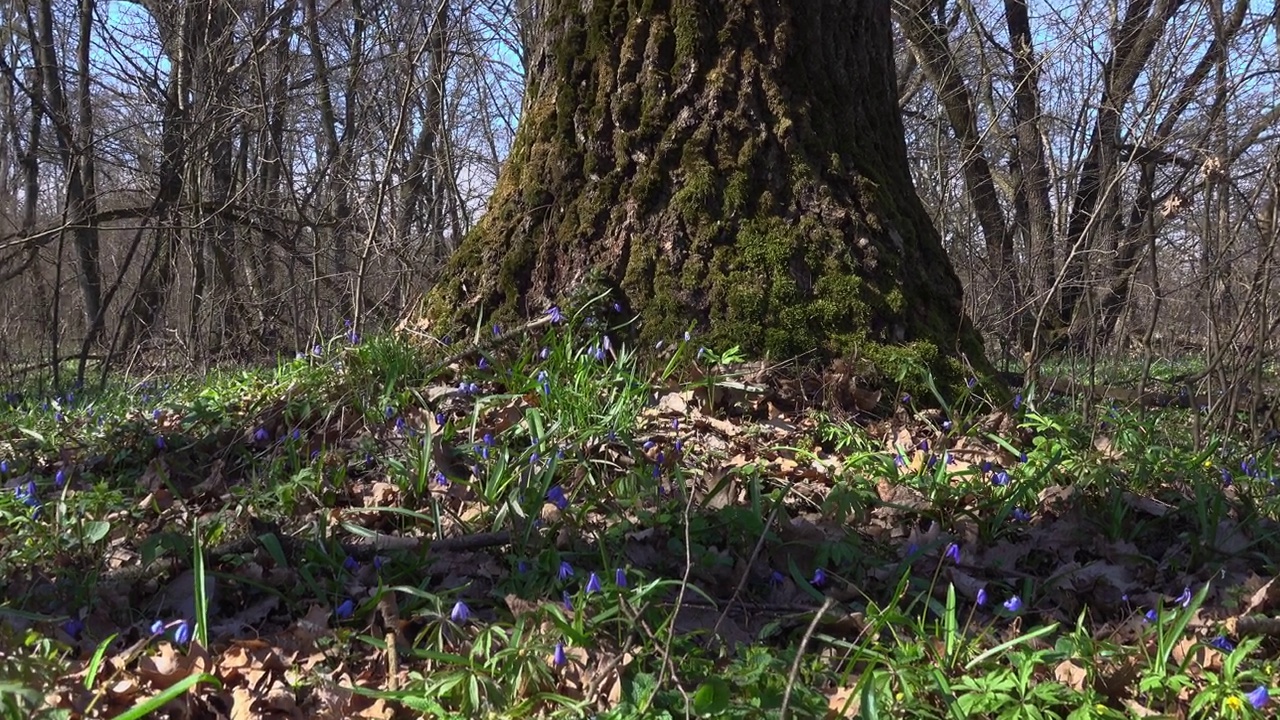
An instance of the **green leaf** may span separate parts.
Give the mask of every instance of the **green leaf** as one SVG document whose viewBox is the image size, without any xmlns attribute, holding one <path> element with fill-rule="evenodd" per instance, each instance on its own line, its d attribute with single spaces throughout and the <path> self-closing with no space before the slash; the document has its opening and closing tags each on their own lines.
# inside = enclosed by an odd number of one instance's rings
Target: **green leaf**
<svg viewBox="0 0 1280 720">
<path fill-rule="evenodd" d="M 84 540 L 90 544 L 99 542 L 107 536 L 110 530 L 110 523 L 103 520 L 96 520 L 85 523 L 84 528 Z"/>
<path fill-rule="evenodd" d="M 710 715 L 722 712 L 728 707 L 730 700 L 730 690 L 728 685 L 723 679 L 713 678 L 702 683 L 694 694 L 693 700 L 694 710 L 701 715 Z"/>
</svg>

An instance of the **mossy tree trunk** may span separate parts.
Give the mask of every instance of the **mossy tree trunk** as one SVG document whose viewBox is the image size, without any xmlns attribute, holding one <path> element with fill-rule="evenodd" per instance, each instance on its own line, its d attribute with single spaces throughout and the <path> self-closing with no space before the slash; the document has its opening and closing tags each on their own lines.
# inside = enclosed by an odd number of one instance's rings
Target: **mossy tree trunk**
<svg viewBox="0 0 1280 720">
<path fill-rule="evenodd" d="M 538 315 L 596 269 L 616 283 L 640 318 L 643 341 L 674 337 L 695 321 L 710 343 L 734 343 L 769 357 L 861 355 L 887 370 L 908 357 L 940 369 L 960 352 L 982 367 L 981 342 L 962 313 L 961 285 L 912 186 L 896 93 L 888 2 L 877 0 L 547 0 L 544 4 L 545 35 L 530 64 L 525 110 L 517 138 L 486 215 L 453 257 L 449 279 L 428 296 L 427 317 L 447 323 L 474 319 L 476 310 L 507 320 Z"/>
</svg>

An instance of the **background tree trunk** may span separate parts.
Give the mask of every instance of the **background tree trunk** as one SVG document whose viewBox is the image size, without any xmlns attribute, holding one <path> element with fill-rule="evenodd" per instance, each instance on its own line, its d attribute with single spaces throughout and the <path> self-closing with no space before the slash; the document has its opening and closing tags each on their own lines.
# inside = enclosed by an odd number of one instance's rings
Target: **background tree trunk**
<svg viewBox="0 0 1280 720">
<path fill-rule="evenodd" d="M 459 321 L 481 309 L 506 317 L 538 314 L 595 269 L 617 284 L 641 320 L 641 341 L 671 338 L 696 321 L 712 343 L 737 344 L 775 358 L 858 353 L 890 372 L 908 360 L 921 360 L 940 371 L 957 348 L 975 365 L 983 363 L 980 341 L 963 315 L 960 283 L 912 186 L 898 109 L 888 4 L 871 0 L 740 1 L 735 2 L 600 0 L 585 6 L 575 0 L 552 0 L 543 5 L 545 35 L 531 60 L 525 115 L 486 216 L 461 245 L 445 282 L 428 298 L 427 317 Z"/>
</svg>

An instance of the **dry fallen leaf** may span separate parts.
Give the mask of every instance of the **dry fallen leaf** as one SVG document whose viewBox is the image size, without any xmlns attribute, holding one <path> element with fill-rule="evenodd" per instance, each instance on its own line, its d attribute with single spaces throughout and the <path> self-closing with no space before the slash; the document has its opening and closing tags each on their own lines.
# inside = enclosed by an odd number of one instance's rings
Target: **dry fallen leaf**
<svg viewBox="0 0 1280 720">
<path fill-rule="evenodd" d="M 1078 692 L 1082 692 L 1085 688 L 1088 678 L 1088 674 L 1086 670 L 1070 660 L 1064 660 L 1055 667 L 1054 672 L 1054 676 L 1055 680 L 1069 688 Z"/>
<path fill-rule="evenodd" d="M 835 720 L 839 718 L 854 718 L 859 716 L 860 704 L 860 698 L 856 692 L 855 686 L 845 686 L 837 688 L 828 698 L 828 711 L 826 715 L 826 720 Z"/>
</svg>

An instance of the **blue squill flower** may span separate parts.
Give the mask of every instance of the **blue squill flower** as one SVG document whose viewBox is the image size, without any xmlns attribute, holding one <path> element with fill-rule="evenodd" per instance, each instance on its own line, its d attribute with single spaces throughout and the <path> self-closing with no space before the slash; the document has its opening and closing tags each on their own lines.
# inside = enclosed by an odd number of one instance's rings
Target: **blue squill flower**
<svg viewBox="0 0 1280 720">
<path fill-rule="evenodd" d="M 354 602 L 351 598 L 346 598 L 335 610 L 335 617 L 340 620 L 347 619 L 353 616 L 355 607 Z"/>
<path fill-rule="evenodd" d="M 602 590 L 602 585 L 597 573 L 591 572 L 585 589 L 587 593 L 598 592 Z"/>
<path fill-rule="evenodd" d="M 563 642 L 557 642 L 553 654 L 552 662 L 555 667 L 561 667 L 565 665 L 567 661 L 564 649 Z"/>
<path fill-rule="evenodd" d="M 465 623 L 471 616 L 471 611 L 465 603 L 460 600 L 455 603 L 450 614 L 450 619 L 456 623 Z"/>
<path fill-rule="evenodd" d="M 175 632 L 174 637 L 175 642 L 179 645 L 185 645 L 189 643 L 192 637 L 192 625 L 184 619 L 178 626 Z"/>
<path fill-rule="evenodd" d="M 950 559 L 957 565 L 959 565 L 961 561 L 960 550 L 958 544 L 954 543 L 950 543 L 944 552 L 944 559 Z"/>
<path fill-rule="evenodd" d="M 1247 694 L 1246 698 L 1252 707 L 1256 709 L 1261 709 L 1269 702 L 1269 689 L 1265 686 L 1259 685 L 1255 690 Z"/>
<path fill-rule="evenodd" d="M 547 499 L 559 509 L 564 510 L 568 507 L 569 501 L 561 485 L 554 485 L 547 491 Z"/>
<path fill-rule="evenodd" d="M 1016 613 L 1021 609 L 1023 604 L 1019 596 L 1014 595 L 1003 603 L 1003 607 L 1008 611 L 1012 613 Z"/>
<path fill-rule="evenodd" d="M 1210 646 L 1227 653 L 1233 652 L 1235 649 L 1235 644 L 1225 637 L 1220 635 L 1208 642 Z"/>
<path fill-rule="evenodd" d="M 568 561 L 562 561 L 559 566 L 558 573 L 558 578 L 562 581 L 569 579 L 574 575 L 574 570 Z"/>
</svg>

